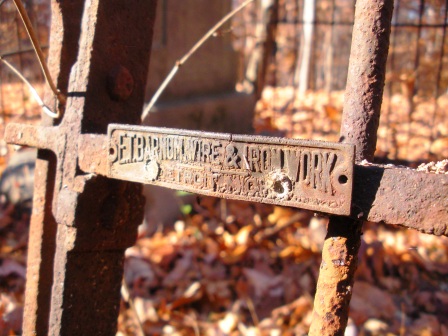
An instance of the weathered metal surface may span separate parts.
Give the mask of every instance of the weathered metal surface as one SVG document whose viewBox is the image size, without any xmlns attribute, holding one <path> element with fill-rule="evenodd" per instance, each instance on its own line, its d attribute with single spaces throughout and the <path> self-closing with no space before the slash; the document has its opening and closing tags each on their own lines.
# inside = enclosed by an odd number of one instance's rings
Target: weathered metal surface
<svg viewBox="0 0 448 336">
<path fill-rule="evenodd" d="M 353 189 L 351 211 L 350 218 L 403 226 L 429 234 L 442 235 L 448 236 L 448 175 L 434 174 L 420 172 L 407 168 L 402 168 L 389 165 L 385 166 L 372 164 L 362 165 L 354 165 Z M 93 174 L 108 176 L 111 164 L 109 156 L 109 139 L 107 135 L 91 134 L 81 134 L 78 141 L 78 164 L 80 169 L 87 174 Z M 46 147 L 57 153 L 58 143 L 64 142 L 56 127 L 36 127 L 18 124 L 9 124 L 6 129 L 5 138 L 6 142 L 35 147 Z M 145 172 L 138 178 L 143 180 Z M 42 134 L 36 137 L 36 132 Z"/>
<path fill-rule="evenodd" d="M 110 179 L 92 174 L 86 174 L 77 166 L 80 160 L 85 162 L 83 154 L 78 158 L 79 149 L 87 145 L 85 140 L 105 133 L 110 122 L 139 123 L 144 97 L 144 90 L 150 53 L 156 1 L 143 1 L 93 0 L 86 2 L 82 1 L 60 6 L 67 9 L 78 4 L 84 9 L 81 33 L 79 40 L 80 20 L 70 20 L 72 14 L 63 10 L 64 19 L 57 14 L 52 33 L 52 45 L 61 44 L 62 48 L 55 51 L 54 67 L 63 71 L 58 82 L 61 91 L 66 92 L 68 97 L 64 117 L 58 127 L 34 127 L 23 125 L 10 125 L 6 134 L 7 138 L 16 142 L 46 148 L 38 153 L 49 156 L 48 163 L 42 172 L 36 168 L 36 175 L 41 188 L 37 190 L 35 222 L 32 229 L 30 260 L 29 273 L 33 278 L 28 280 L 31 286 L 27 292 L 31 299 L 27 299 L 28 311 L 31 316 L 26 318 L 24 333 L 44 335 L 115 335 L 119 304 L 119 292 L 123 269 L 124 250 L 134 243 L 139 225 L 143 217 L 143 199 L 140 185 Z M 76 54 L 76 49 L 69 49 L 74 39 L 79 47 L 77 62 L 73 67 L 74 55 L 65 54 L 70 51 Z M 43 271 L 54 275 L 42 278 Z M 53 2 L 54 8 L 59 9 L 58 2 Z M 71 66 L 70 82 L 67 75 Z M 93 134 L 84 136 L 83 131 Z"/>
<path fill-rule="evenodd" d="M 65 134 L 60 132 L 60 128 L 55 126 L 37 126 L 22 124 L 16 124 L 12 123 L 7 125 L 4 137 L 7 142 L 14 144 L 50 150 L 57 154 L 63 147 L 65 142 Z"/>
<path fill-rule="evenodd" d="M 375 222 L 381 222 L 403 226 L 429 234 L 448 236 L 448 175 L 420 172 L 407 168 L 373 165 L 364 166 L 356 165 L 355 170 L 355 179 L 353 195 L 353 217 Z"/>
<path fill-rule="evenodd" d="M 52 292 L 49 333 L 53 335 L 111 335 L 115 333 L 119 306 L 119 291 L 123 269 L 124 250 L 135 242 L 138 227 L 143 217 L 143 199 L 140 185 L 108 179 L 97 175 L 85 174 L 79 169 L 78 145 L 81 141 L 81 133 L 105 134 L 109 123 L 114 122 L 137 124 L 140 119 L 150 53 L 156 1 L 129 0 L 125 2 L 117 0 L 94 0 L 85 2 L 77 61 L 71 72 L 68 90 L 67 106 L 64 117 L 59 127 L 59 133 L 64 135 L 66 140 L 58 157 L 58 170 L 56 174 L 56 186 L 60 190 L 53 209 L 58 225 L 57 243 L 54 266 L 54 283 Z M 125 69 L 133 79 L 132 89 L 126 76 L 114 76 L 116 69 Z"/>
<path fill-rule="evenodd" d="M 108 155 L 109 151 L 108 137 L 104 135 L 94 134 L 84 134 L 80 136 L 78 141 L 79 161 L 78 160 L 79 168 L 83 171 L 87 173 L 91 173 L 98 174 L 104 176 L 108 176 L 109 168 L 109 159 Z"/>
<path fill-rule="evenodd" d="M 309 331 L 309 335 L 344 335 L 344 331 L 347 323 L 347 314 L 353 288 L 354 276 L 357 266 L 357 254 L 360 244 L 361 226 L 357 221 L 353 221 L 343 217 L 332 217 L 324 244 L 322 254 L 322 259 L 316 293 L 314 301 L 313 320 Z"/>
<path fill-rule="evenodd" d="M 354 176 L 340 172 L 338 145 L 282 139 L 197 133 L 134 127 L 114 126 L 109 131 L 110 140 L 102 134 L 111 121 L 136 123 L 139 118 L 150 38 L 144 28 L 152 25 L 153 4 L 136 2 L 127 5 L 96 0 L 86 3 L 83 35 L 78 63 L 72 74 L 67 112 L 61 126 L 36 128 L 14 125 L 8 126 L 7 139 L 17 143 L 40 146 L 42 162 L 48 162 L 38 183 L 48 184 L 38 192 L 34 228 L 30 249 L 37 252 L 30 260 L 39 266 L 29 266 L 29 274 L 48 284 L 51 278 L 42 275 L 52 267 L 43 265 L 44 249 L 49 247 L 47 254 L 53 262 L 55 223 L 58 222 L 56 254 L 54 261 L 54 284 L 51 302 L 50 334 L 113 334 L 115 330 L 124 249 L 134 241 L 136 226 L 142 218 L 142 199 L 137 185 L 108 179 L 98 175 L 175 187 L 216 196 L 254 200 L 289 205 L 303 194 L 301 183 L 314 190 L 308 199 L 315 200 L 333 190 L 335 179 L 343 185 L 354 182 L 354 198 L 350 213 L 353 219 L 335 216 L 330 219 L 318 286 L 310 335 L 342 335 L 345 328 L 360 240 L 361 220 L 379 221 L 411 227 L 427 233 L 447 235 L 448 180 L 446 176 L 418 173 L 409 169 L 356 165 Z M 387 25 L 392 2 L 358 0 L 356 17 L 361 26 L 355 26 L 354 49 L 361 48 L 365 57 L 358 63 L 351 61 L 356 67 L 348 81 L 364 80 L 357 99 L 348 91 L 341 140 L 359 145 L 357 160 L 372 158 L 380 104 L 377 99 L 384 83 L 384 57 L 378 57 L 377 53 L 385 53 Z M 46 334 L 47 327 L 38 325 L 45 313 L 37 315 L 37 305 L 42 301 L 48 317 L 48 301 L 42 296 L 50 290 L 28 277 L 32 287 L 26 291 L 33 298 L 27 302 L 30 315 L 25 334 Z M 126 20 L 106 21 L 117 10 L 126 17 L 135 19 L 135 25 L 127 30 Z M 234 183 L 241 175 L 258 182 L 251 183 Z M 143 140 L 158 138 L 158 146 L 145 146 Z M 355 44 L 363 41 L 358 34 L 369 37 L 364 42 L 371 47 Z M 299 207 L 307 208 L 309 202 L 300 201 Z M 132 56 L 125 49 L 130 45 L 134 47 Z M 113 43 L 103 43 L 113 35 Z M 363 22 L 363 14 L 371 21 Z M 337 159 L 330 160 L 332 153 Z M 329 212 L 321 208 L 315 210 Z"/>
<path fill-rule="evenodd" d="M 354 144 L 356 148 L 356 161 L 372 160 L 375 151 L 384 83 L 393 8 L 393 0 L 358 0 L 356 4 L 355 17 L 343 114 L 340 133 L 342 142 Z M 343 335 L 348 321 L 349 305 L 357 262 L 357 256 L 361 238 L 362 221 L 358 219 L 331 217 L 328 226 L 328 231 L 323 250 L 323 259 L 314 303 L 313 320 L 308 334 L 312 336 Z"/>
<path fill-rule="evenodd" d="M 355 20 L 354 24 L 348 73 L 340 135 L 342 141 L 356 145 L 356 162 L 364 160 L 373 161 L 376 144 L 385 78 L 386 62 L 388 54 L 393 6 L 393 0 L 375 0 L 373 1 L 361 1 L 356 3 Z"/>
<path fill-rule="evenodd" d="M 52 212 L 52 204 L 55 197 L 55 178 L 57 161 L 55 155 L 47 150 L 38 150 L 34 180 L 33 209 L 30 225 L 28 248 L 26 286 L 23 325 L 22 331 L 23 335 L 47 335 L 50 310 L 51 290 L 53 282 L 53 264 L 56 241 L 57 224 Z M 66 94 L 67 90 L 69 73 L 72 66 L 76 59 L 80 29 L 81 16 L 84 0 L 75 0 L 71 1 L 51 1 L 52 31 L 48 62 L 51 75 L 61 93 Z M 58 102 L 49 89 L 45 96 L 45 103 L 53 108 Z M 48 126 L 60 121 L 46 117 L 43 113 L 42 118 L 42 124 Z M 64 106 L 57 106 L 63 115 Z"/>
<path fill-rule="evenodd" d="M 265 137 L 210 133 L 172 129 L 118 125 L 109 125 L 109 177 L 125 180 L 151 184 L 203 194 L 211 196 L 291 206 L 334 214 L 350 215 L 353 173 L 354 147 L 346 144 Z"/>
</svg>

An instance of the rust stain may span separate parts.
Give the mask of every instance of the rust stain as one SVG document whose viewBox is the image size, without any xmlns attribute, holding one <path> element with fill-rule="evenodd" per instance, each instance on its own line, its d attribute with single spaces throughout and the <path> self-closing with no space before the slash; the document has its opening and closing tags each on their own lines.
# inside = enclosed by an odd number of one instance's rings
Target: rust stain
<svg viewBox="0 0 448 336">
<path fill-rule="evenodd" d="M 340 136 L 342 142 L 356 145 L 356 163 L 366 159 L 372 161 L 375 151 L 384 83 L 393 8 L 393 0 L 358 0 L 356 4 L 355 17 L 347 82 Z M 321 271 L 318 281 L 313 319 L 309 334 L 314 336 L 333 335 L 343 335 L 347 324 L 350 298 L 353 284 L 358 250 L 360 245 L 362 222 L 356 219 L 340 217 L 332 217 L 329 222 L 327 239 L 324 245 Z M 373 204 L 379 184 L 373 187 L 373 196 L 370 200 Z M 364 216 L 364 211 L 357 211 L 358 218 Z M 354 189 L 360 188 L 355 181 Z M 362 192 L 358 197 L 363 198 Z"/>
</svg>

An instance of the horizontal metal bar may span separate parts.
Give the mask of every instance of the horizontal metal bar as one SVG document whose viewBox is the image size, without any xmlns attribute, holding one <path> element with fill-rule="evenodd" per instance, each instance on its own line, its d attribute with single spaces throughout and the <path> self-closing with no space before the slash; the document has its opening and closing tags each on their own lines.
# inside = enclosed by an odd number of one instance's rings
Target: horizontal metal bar
<svg viewBox="0 0 448 336">
<path fill-rule="evenodd" d="M 369 221 L 403 226 L 430 234 L 448 236 L 448 174 L 434 174 L 416 171 L 412 169 L 389 166 L 370 165 L 366 166 L 360 165 L 355 165 L 352 216 Z"/>
<path fill-rule="evenodd" d="M 412 169 L 387 165 L 385 166 L 371 164 L 367 165 L 355 165 L 354 175 L 351 217 L 369 221 L 402 226 L 430 234 L 448 236 L 448 175 L 419 172 Z M 79 159 L 78 166 L 85 172 L 108 176 L 108 162 L 109 152 L 108 137 L 104 135 L 83 134 L 78 143 Z M 65 140 L 58 137 L 57 127 L 38 127 L 16 124 L 8 124 L 5 134 L 5 140 L 9 143 L 40 147 L 55 150 L 57 145 Z"/>
<path fill-rule="evenodd" d="M 354 157 L 354 146 L 346 144 L 318 141 L 242 135 L 210 133 L 206 132 L 111 124 L 109 128 L 109 176 L 118 179 L 149 184 L 217 197 L 282 205 L 341 215 L 349 215 L 350 211 Z"/>
<path fill-rule="evenodd" d="M 45 126 L 38 126 L 23 124 L 9 123 L 6 128 L 4 138 L 7 143 L 44 149 L 48 149 L 56 152 L 60 143 L 60 133 L 57 127 Z"/>
</svg>

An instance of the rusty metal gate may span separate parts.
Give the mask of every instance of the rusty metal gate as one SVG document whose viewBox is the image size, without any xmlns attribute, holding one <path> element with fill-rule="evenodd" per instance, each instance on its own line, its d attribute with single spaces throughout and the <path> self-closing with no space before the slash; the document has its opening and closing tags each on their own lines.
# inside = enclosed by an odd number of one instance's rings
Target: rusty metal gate
<svg viewBox="0 0 448 336">
<path fill-rule="evenodd" d="M 434 235 L 448 235 L 448 176 L 433 175 L 402 168 L 369 164 L 374 153 L 384 81 L 393 6 L 392 0 L 358 0 L 357 4 L 340 143 L 335 143 L 197 132 L 136 126 L 139 122 L 151 46 L 156 1 L 78 0 L 52 2 L 52 36 L 49 64 L 59 91 L 68 98 L 64 106 L 49 94 L 46 100 L 50 107 L 57 103 L 61 118 L 53 119 L 43 116 L 43 124 L 39 127 L 16 124 L 8 125 L 5 138 L 11 143 L 38 147 L 33 216 L 31 221 L 23 334 L 28 335 L 111 335 L 115 333 L 123 266 L 124 250 L 135 242 L 137 225 L 142 221 L 144 200 L 141 194 L 141 182 L 214 196 L 271 203 L 309 209 L 330 215 L 316 295 L 310 335 L 342 335 L 346 326 L 363 220 L 400 225 Z"/>
</svg>

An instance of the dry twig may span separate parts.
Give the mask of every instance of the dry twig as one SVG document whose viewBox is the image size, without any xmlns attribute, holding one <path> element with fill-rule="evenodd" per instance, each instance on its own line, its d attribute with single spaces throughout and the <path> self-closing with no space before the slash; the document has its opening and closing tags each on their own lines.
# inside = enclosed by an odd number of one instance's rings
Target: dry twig
<svg viewBox="0 0 448 336">
<path fill-rule="evenodd" d="M 157 101 L 160 96 L 171 81 L 174 77 L 181 66 L 202 46 L 210 37 L 214 35 L 219 28 L 241 10 L 255 0 L 247 0 L 242 4 L 238 7 L 229 13 L 224 17 L 202 37 L 180 60 L 176 61 L 175 65 L 164 81 L 160 86 L 152 98 L 150 102 L 143 112 L 142 117 L 143 121 Z"/>
<path fill-rule="evenodd" d="M 137 310 L 134 303 L 133 297 L 131 296 L 129 288 L 124 278 L 123 277 L 122 284 L 122 288 L 121 290 L 123 299 L 128 302 L 134 314 L 137 323 L 139 336 L 144 336 L 145 334 L 143 326 L 137 312 Z"/>
<path fill-rule="evenodd" d="M 24 7 L 21 0 L 13 0 L 16 7 L 23 22 L 27 32 L 37 56 L 40 66 L 43 72 L 45 78 L 53 93 L 58 99 L 61 104 L 65 104 L 66 99 L 64 95 L 58 90 L 51 77 L 51 75 L 47 65 L 45 61 L 45 57 L 40 46 L 38 39 L 34 30 L 32 24 Z"/>
<path fill-rule="evenodd" d="M 46 114 L 52 118 L 58 118 L 59 114 L 52 111 L 51 111 L 49 107 L 45 105 L 43 101 L 39 95 L 36 90 L 26 78 L 13 66 L 1 56 L 0 55 L 0 60 L 15 74 L 26 84 L 30 91 L 30 92 L 39 105 L 43 110 L 45 114 Z"/>
</svg>

